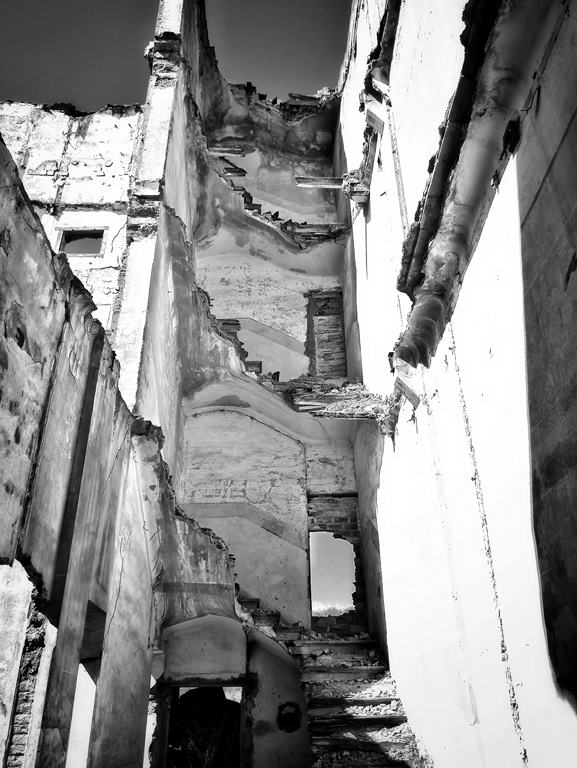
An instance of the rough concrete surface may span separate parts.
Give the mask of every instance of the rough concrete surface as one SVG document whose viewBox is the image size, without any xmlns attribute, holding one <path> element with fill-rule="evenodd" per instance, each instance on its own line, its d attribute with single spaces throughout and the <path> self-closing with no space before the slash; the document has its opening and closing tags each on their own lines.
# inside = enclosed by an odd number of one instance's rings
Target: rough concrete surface
<svg viewBox="0 0 577 768">
<path fill-rule="evenodd" d="M 145 104 L 82 114 L 70 105 L 0 104 L 0 415 L 0 756 L 6 768 L 142 766 L 161 768 L 189 748 L 179 719 L 191 701 L 214 702 L 201 713 L 213 735 L 234 709 L 243 768 L 406 765 L 411 768 L 570 767 L 577 747 L 574 584 L 576 573 L 573 326 L 575 309 L 575 5 L 452 0 L 439 9 L 423 1 L 354 0 L 338 88 L 271 101 L 254 83 L 228 84 L 210 42 L 203 0 L 160 0 L 156 31 L 146 53 L 151 75 Z M 321 531 L 350 542 L 355 558 L 353 609 L 342 615 L 311 616 L 309 533 Z M 82 232 L 103 232 L 98 253 L 59 255 Z"/>
</svg>

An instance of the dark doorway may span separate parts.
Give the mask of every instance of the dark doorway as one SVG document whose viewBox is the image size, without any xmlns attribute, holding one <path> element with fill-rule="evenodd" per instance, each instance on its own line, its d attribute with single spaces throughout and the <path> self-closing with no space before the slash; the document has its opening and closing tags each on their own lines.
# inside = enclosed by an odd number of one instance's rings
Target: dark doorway
<svg viewBox="0 0 577 768">
<path fill-rule="evenodd" d="M 171 706 L 167 756 L 167 768 L 240 768 L 240 703 L 227 697 L 222 687 L 200 687 L 181 690 Z"/>
</svg>

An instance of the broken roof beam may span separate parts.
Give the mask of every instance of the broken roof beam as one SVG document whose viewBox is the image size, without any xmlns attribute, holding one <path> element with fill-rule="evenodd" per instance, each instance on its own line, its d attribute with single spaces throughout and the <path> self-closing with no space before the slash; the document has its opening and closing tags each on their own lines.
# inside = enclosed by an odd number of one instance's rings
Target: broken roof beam
<svg viewBox="0 0 577 768">
<path fill-rule="evenodd" d="M 370 125 L 381 137 L 385 128 L 385 124 L 381 117 L 372 109 L 369 107 L 372 106 L 367 104 L 367 108 L 366 112 L 367 118 L 367 125 Z"/>
<path fill-rule="evenodd" d="M 224 178 L 228 178 L 243 177 L 247 175 L 246 170 L 239 168 L 233 167 L 227 167 L 223 173 Z"/>
<path fill-rule="evenodd" d="M 315 177 L 297 176 L 295 179 L 297 187 L 302 188 L 325 189 L 341 189 L 343 181 L 343 177 Z"/>
<path fill-rule="evenodd" d="M 316 95 L 306 94 L 301 94 L 292 92 L 288 92 L 288 97 L 292 99 L 304 101 L 318 102 L 320 101 L 320 97 Z"/>
<path fill-rule="evenodd" d="M 236 146 L 221 146 L 215 145 L 208 148 L 208 154 L 212 156 L 225 156 L 245 156 L 245 151 L 242 147 Z"/>
<path fill-rule="evenodd" d="M 287 98 L 283 103 L 293 106 L 298 106 L 302 105 L 311 106 L 318 106 L 321 100 L 320 97 L 313 96 L 294 93 L 289 93 Z"/>
<path fill-rule="evenodd" d="M 344 230 L 348 229 L 348 225 L 343 222 L 317 223 L 301 223 L 293 222 L 291 229 L 300 233 L 329 234 L 336 230 Z"/>
<path fill-rule="evenodd" d="M 388 398 L 381 398 L 365 391 L 363 385 L 344 385 L 340 392 L 336 389 L 331 392 L 296 392 L 290 389 L 287 393 L 290 402 L 294 410 L 301 413 L 305 413 L 316 418 L 333 418 L 356 421 L 374 420 L 378 423 L 381 433 L 393 438 L 402 400 L 400 393 L 396 392 Z M 351 387 L 360 388 L 356 393 L 346 392 Z"/>
</svg>

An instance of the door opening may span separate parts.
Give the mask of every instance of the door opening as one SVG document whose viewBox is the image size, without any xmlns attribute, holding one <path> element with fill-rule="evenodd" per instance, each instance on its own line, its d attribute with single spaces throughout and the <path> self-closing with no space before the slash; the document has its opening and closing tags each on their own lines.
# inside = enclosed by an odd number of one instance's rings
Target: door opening
<svg viewBox="0 0 577 768">
<path fill-rule="evenodd" d="M 355 558 L 353 546 L 347 541 L 343 539 L 336 539 L 331 532 L 310 532 L 311 599 L 313 616 L 336 616 L 344 614 L 353 609 L 353 594 L 355 590 Z"/>
<path fill-rule="evenodd" d="M 242 687 L 207 687 L 180 688 L 173 701 L 170 711 L 170 721 L 168 739 L 167 768 L 240 768 L 240 728 Z"/>
</svg>

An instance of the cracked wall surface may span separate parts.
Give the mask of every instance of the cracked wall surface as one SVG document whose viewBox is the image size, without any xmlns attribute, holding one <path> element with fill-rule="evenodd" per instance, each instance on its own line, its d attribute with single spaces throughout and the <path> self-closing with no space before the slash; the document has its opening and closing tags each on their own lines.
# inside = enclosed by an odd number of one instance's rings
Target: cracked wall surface
<svg viewBox="0 0 577 768">
<path fill-rule="evenodd" d="M 247 355 L 274 371 L 292 353 L 286 379 L 308 370 L 305 350 L 307 290 L 338 286 L 342 245 L 335 240 L 347 229 L 337 222 L 334 195 L 295 188 L 295 175 L 329 171 L 339 101 L 330 94 L 311 104 L 273 104 L 246 86 L 230 86 L 220 76 L 206 37 L 202 2 L 188 2 L 183 10 L 163 3 L 154 40 L 147 50 L 152 75 L 144 107 L 109 108 L 90 116 L 68 106 L 2 105 L 0 128 L 18 162 L 34 212 L 6 158 L 17 194 L 5 204 L 4 253 L 29 249 L 50 311 L 39 314 L 27 285 L 30 262 L 8 261 L 3 296 L 12 301 L 4 318 L 12 368 L 17 369 L 22 353 L 37 357 L 31 413 L 20 414 L 20 394 L 5 402 L 17 427 L 5 454 L 21 462 L 19 487 L 4 486 L 15 500 L 10 534 L 3 539 L 9 558 L 21 558 L 38 591 L 35 605 L 45 618 L 52 639 L 36 670 L 29 733 L 20 733 L 18 716 L 29 705 L 24 690 L 5 680 L 8 731 L 7 754 L 19 749 L 22 738 L 35 743 L 38 765 L 56 765 L 66 760 L 81 664 L 96 683 L 91 732 L 85 734 L 89 766 L 142 762 L 151 670 L 161 686 L 170 685 L 177 667 L 187 680 L 205 680 L 204 658 L 185 651 L 211 621 L 221 621 L 243 639 L 254 621 L 244 613 L 245 629 L 237 618 L 236 579 L 263 599 L 262 610 L 307 627 L 310 620 L 305 475 L 312 490 L 354 490 L 356 483 L 348 425 L 324 425 L 291 409 L 282 396 L 265 389 L 243 363 Z M 240 681 L 262 679 L 250 695 L 258 725 L 251 737 L 251 765 L 264 767 L 279 753 L 277 711 L 285 699 L 302 700 L 297 667 L 280 645 L 258 633 L 250 636 L 238 658 Z M 57 258 L 67 230 L 103 230 L 102 253 Z M 231 491 L 230 468 L 218 460 L 229 424 L 247 421 L 261 425 L 251 445 L 238 428 L 230 434 L 238 452 L 238 489 Z M 284 734 L 281 764 L 310 759 L 305 719 L 299 728 Z M 215 252 L 229 237 L 237 243 L 236 267 L 244 250 L 249 258 L 239 273 L 219 271 Z M 210 144 L 232 142 L 243 146 L 248 165 L 220 162 Z M 217 442 L 205 444 L 210 481 L 203 479 L 198 450 L 205 437 L 191 429 L 195 421 L 209 422 Z M 212 656 L 212 673 L 219 679 L 229 674 L 225 649 Z M 240 513 L 232 529 L 216 514 L 231 500 Z M 279 460 L 255 463 L 262 438 Z M 211 522 L 227 543 L 194 521 Z M 230 183 L 231 172 L 247 178 L 245 186 Z M 261 570 L 252 567 L 259 537 Z M 183 33 L 168 28 L 184 14 Z M 182 510 L 177 507 L 170 478 L 174 475 Z M 240 316 L 246 324 L 238 334 L 232 328 Z M 283 665 L 282 684 L 271 687 Z M 235 567 L 226 544 L 234 543 Z M 19 441 L 26 457 L 18 460 Z"/>
<path fill-rule="evenodd" d="M 121 295 L 126 241 L 126 216 L 134 150 L 140 127 L 141 107 L 110 107 L 93 114 L 78 113 L 71 105 L 44 106 L 19 103 L 3 103 L 0 107 L 0 131 L 18 167 L 28 194 L 33 203 L 54 250 L 61 249 L 62 230 L 88 227 L 105 231 L 103 251 L 97 256 L 71 256 L 71 267 L 91 293 L 97 306 L 94 314 L 110 332 L 114 327 L 114 307 Z"/>
<path fill-rule="evenodd" d="M 0 468 L 2 612 L 11 644 L 0 644 L 0 727 L 7 766 L 27 760 L 48 767 L 66 759 L 80 663 L 97 684 L 87 765 L 143 764 L 151 671 L 155 677 L 156 755 L 169 723 L 168 703 L 178 685 L 243 685 L 247 761 L 254 768 L 307 766 L 311 760 L 305 716 L 291 732 L 281 730 L 276 714 L 289 701 L 306 715 L 298 668 L 279 641 L 310 629 L 308 527 L 336 528 L 357 546 L 359 623 L 344 622 L 377 637 L 399 685 L 411 726 L 438 766 L 572 765 L 576 745 L 574 611 L 572 292 L 577 260 L 573 251 L 574 5 L 451 0 L 442 14 L 427 4 L 355 0 L 339 88 L 277 102 L 258 92 L 258 83 L 230 84 L 220 75 L 201 0 L 162 0 L 153 41 L 145 50 L 151 73 L 146 104 L 82 114 L 69 105 L 1 104 L 0 108 L 1 154 L 0 247 Z M 101 254 L 58 256 L 66 229 L 103 231 Z"/>
<path fill-rule="evenodd" d="M 571 582 L 573 539 L 564 510 L 570 475 L 565 426 L 570 430 L 570 405 L 558 411 L 571 386 L 561 341 L 552 345 L 549 332 L 563 338 L 570 323 L 571 248 L 567 240 L 571 225 L 567 215 L 574 186 L 554 164 L 565 153 L 564 170 L 573 167 L 563 132 L 571 130 L 571 88 L 559 73 L 574 64 L 566 46 L 572 37 L 570 17 L 563 8 L 502 3 L 475 72 L 471 55 L 489 15 L 476 16 L 483 4 L 457 3 L 438 19 L 422 4 L 402 5 L 387 74 L 366 66 L 380 46 L 375 22 L 382 10 L 376 2 L 353 9 L 351 42 L 342 75 L 340 168 L 358 167 L 365 125 L 381 125 L 368 205 L 357 212 L 347 253 L 344 303 L 349 356 L 357 355 L 354 326 L 358 323 L 363 382 L 386 398 L 398 376 L 421 402 L 402 399 L 392 441 L 386 438 L 380 447 L 364 425 L 356 434 L 360 520 L 364 522 L 369 579 L 381 568 L 390 661 L 412 725 L 436 764 L 570 765 L 577 733 L 573 708 L 563 691 L 572 691 L 572 605 L 566 589 Z M 422 275 L 409 290 L 396 280 L 419 233 L 409 227 L 414 208 L 422 230 L 433 226 L 424 240 Z M 471 120 L 455 97 L 473 78 Z M 515 41 L 534 35 L 535 44 L 522 50 L 536 58 L 532 63 L 514 55 Z M 443 144 L 455 129 L 454 170 L 439 181 L 451 155 Z M 430 713 L 442 701 L 446 729 L 436 718 L 433 727 Z M 423 676 L 429 679 L 436 703 L 424 701 Z M 553 203 L 548 172 L 564 192 Z M 547 108 L 540 111 L 538 90 L 547 84 Z M 504 54 L 513 56 L 507 78 L 502 82 Z M 510 123 L 519 117 L 520 135 L 514 140 Z M 534 702 L 539 696 L 545 720 L 539 720 Z M 435 626 L 431 641 L 423 643 L 423 631 Z M 546 135 L 548 151 L 538 144 Z M 357 111 L 360 93 L 365 110 Z M 538 23 L 532 13 L 547 15 Z"/>
<path fill-rule="evenodd" d="M 3 308 L 2 409 L 10 415 L 3 428 L 3 451 L 13 459 L 3 464 L 2 490 L 11 498 L 1 539 L 3 558 L 2 606 L 13 604 L 6 622 L 16 634 L 7 645 L 16 656 L 10 666 L 12 678 L 2 679 L 3 751 L 11 766 L 38 753 L 38 765 L 56 765 L 65 757 L 68 742 L 78 666 L 83 662 L 97 678 L 90 766 L 109 765 L 113 760 L 142 761 L 153 645 L 160 646 L 163 626 L 214 611 L 235 618 L 233 564 L 222 541 L 178 512 L 167 469 L 161 457 L 161 430 L 132 417 L 118 391 L 119 367 L 102 327 L 91 315 L 92 300 L 62 256 L 54 256 L 22 186 L 6 148 L 2 145 L 2 207 L 3 254 L 2 287 Z M 27 615 L 31 610 L 51 639 L 37 643 L 39 658 L 27 638 Z M 106 623 L 100 645 L 88 640 L 89 617 L 99 610 Z M 31 396 L 12 395 L 11 389 L 26 382 Z M 19 583 L 22 600 L 14 602 L 12 581 Z M 127 697 L 116 695 L 120 679 Z M 183 558 L 186 551 L 194 552 L 194 559 Z M 20 370 L 27 378 L 19 380 L 15 372 Z M 195 584 L 193 595 L 185 587 Z"/>
</svg>

